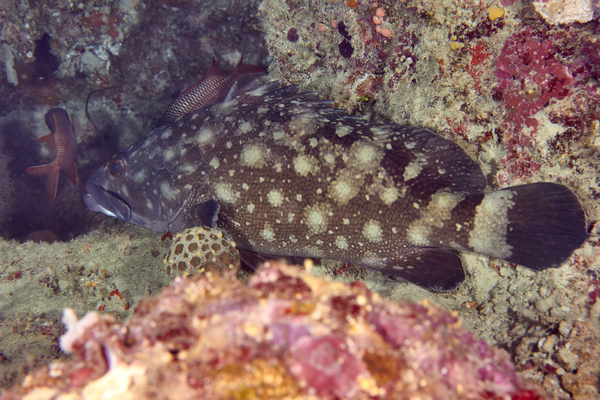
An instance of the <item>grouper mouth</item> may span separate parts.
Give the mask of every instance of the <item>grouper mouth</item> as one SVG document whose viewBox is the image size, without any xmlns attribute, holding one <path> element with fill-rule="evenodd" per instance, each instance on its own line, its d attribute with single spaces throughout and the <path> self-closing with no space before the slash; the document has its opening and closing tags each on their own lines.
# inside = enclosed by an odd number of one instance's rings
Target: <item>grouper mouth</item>
<svg viewBox="0 0 600 400">
<path fill-rule="evenodd" d="M 87 193 L 83 198 L 84 202 L 90 209 L 128 222 L 131 221 L 131 208 L 128 203 L 118 196 L 106 190 L 100 186 L 88 181 L 86 185 Z"/>
</svg>

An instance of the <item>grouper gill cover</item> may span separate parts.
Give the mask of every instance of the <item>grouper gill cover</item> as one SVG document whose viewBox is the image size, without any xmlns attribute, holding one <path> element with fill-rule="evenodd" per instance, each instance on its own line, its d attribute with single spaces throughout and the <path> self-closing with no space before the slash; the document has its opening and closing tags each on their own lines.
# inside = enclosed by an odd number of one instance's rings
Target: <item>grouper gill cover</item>
<svg viewBox="0 0 600 400">
<path fill-rule="evenodd" d="M 458 251 L 471 251 L 503 259 L 537 270 L 559 266 L 587 237 L 584 212 L 576 196 L 565 186 L 552 183 L 536 183 L 483 193 L 487 183 L 479 167 L 458 145 L 420 127 L 377 124 L 349 116 L 311 93 L 299 93 L 296 86 L 281 87 L 275 82 L 266 84 L 255 82 L 231 99 L 186 114 L 153 130 L 149 135 L 117 154 L 88 178 L 85 202 L 90 208 L 158 232 L 177 231 L 187 226 L 204 225 L 220 228 L 233 238 L 240 250 L 275 256 L 314 257 L 344 261 L 403 278 L 434 291 L 453 290 L 465 279 Z"/>
</svg>

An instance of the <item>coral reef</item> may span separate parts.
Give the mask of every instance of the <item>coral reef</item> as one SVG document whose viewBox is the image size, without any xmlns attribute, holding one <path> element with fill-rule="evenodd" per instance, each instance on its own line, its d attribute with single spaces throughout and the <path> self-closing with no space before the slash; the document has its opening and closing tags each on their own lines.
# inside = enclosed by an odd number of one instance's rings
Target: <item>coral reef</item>
<svg viewBox="0 0 600 400">
<path fill-rule="evenodd" d="M 66 310 L 63 317 L 68 332 L 60 339 L 61 349 L 74 354 L 70 362 L 57 362 L 29 374 L 21 385 L 5 392 L 0 398 L 7 400 L 24 395 L 38 399 L 104 397 L 168 399 L 176 392 L 179 398 L 246 399 L 312 398 L 333 399 L 413 398 L 478 399 L 542 399 L 543 394 L 517 376 L 506 354 L 477 339 L 462 327 L 459 318 L 429 303 L 395 305 L 370 292 L 360 283 L 349 285 L 323 280 L 288 265 L 267 263 L 246 285 L 236 281 L 234 271 L 222 275 L 210 273 L 191 279 L 178 278 L 158 296 L 141 301 L 132 317 L 123 323 L 116 322 L 114 318 L 91 313 L 79 320 L 71 310 Z"/>
<path fill-rule="evenodd" d="M 5 225 L 8 213 L 12 204 L 13 194 L 13 186 L 11 181 L 9 172 L 8 167 L 8 158 L 0 154 L 0 226 Z"/>
<path fill-rule="evenodd" d="M 588 157 L 588 146 L 598 129 L 600 90 L 598 86 L 597 68 L 592 66 L 599 55 L 593 25 L 549 28 L 541 19 L 531 18 L 533 12 L 521 1 L 507 1 L 494 5 L 485 2 L 464 0 L 450 3 L 415 0 L 378 2 L 375 8 L 371 2 L 329 2 L 322 6 L 301 0 L 288 1 L 266 0 L 261 5 L 261 17 L 266 28 L 267 45 L 275 62 L 270 65 L 271 76 L 319 93 L 352 113 L 370 118 L 428 127 L 460 143 L 487 171 L 490 184 L 504 186 L 543 180 L 560 180 L 573 186 L 581 185 L 581 193 L 598 192 L 599 188 L 592 177 L 598 168 L 597 162 L 592 160 L 593 165 L 580 165 L 581 180 L 559 170 L 569 171 L 573 165 L 557 164 L 575 152 L 583 159 Z M 355 51 L 349 59 L 338 52 L 338 43 L 343 37 Z M 298 39 L 291 41 L 284 34 L 293 28 Z M 343 24 L 350 40 L 333 27 Z M 378 32 L 384 28 L 393 33 L 389 37 Z M 559 110 L 566 110 L 561 120 Z"/>
<path fill-rule="evenodd" d="M 366 1 L 328 3 L 322 6 L 300 0 L 266 0 L 261 6 L 269 50 L 275 62 L 270 65 L 271 75 L 313 91 L 354 113 L 367 118 L 428 127 L 460 144 L 482 167 L 492 188 L 539 181 L 562 182 L 575 189 L 583 203 L 590 221 L 591 240 L 563 267 L 550 273 L 531 274 L 509 264 L 463 254 L 470 280 L 450 296 L 435 296 L 435 301 L 461 313 L 468 326 L 484 338 L 517 353 L 519 366 L 543 385 L 553 399 L 584 398 L 577 387 L 585 387 L 598 398 L 600 391 L 588 382 L 589 374 L 599 374 L 597 365 L 581 373 L 560 370 L 560 360 L 555 356 L 556 371 L 535 360 L 523 347 L 514 347 L 525 334 L 535 343 L 563 319 L 574 325 L 579 321 L 595 321 L 599 314 L 597 277 L 600 266 L 597 229 L 600 212 L 599 158 L 600 108 L 598 21 L 568 26 L 549 26 L 528 2 L 505 0 L 499 3 L 476 1 L 437 2 L 414 0 L 377 2 L 377 7 Z M 326 262 L 320 272 L 342 280 L 365 279 L 370 287 L 394 298 L 433 297 L 413 288 L 358 270 L 353 266 Z M 332 26 L 342 20 L 354 51 L 350 59 L 341 56 L 335 47 L 342 36 Z M 590 348 L 591 356 L 584 352 L 585 342 L 594 339 L 576 335 L 570 349 L 581 359 L 600 356 L 596 348 Z M 385 27 L 393 34 L 389 37 L 375 34 L 377 8 L 385 9 Z M 294 27 L 298 40 L 290 41 L 283 34 Z"/>
<path fill-rule="evenodd" d="M 574 399 L 590 399 L 598 397 L 598 376 L 597 357 L 600 352 L 600 347 L 597 341 L 591 339 L 600 328 L 597 320 L 589 319 L 572 321 L 558 321 L 549 326 L 531 328 L 523 337 L 516 341 L 515 346 L 518 354 L 517 363 L 522 364 L 523 374 L 528 380 L 538 383 L 553 398 L 568 398 L 571 394 Z"/>
<path fill-rule="evenodd" d="M 578 193 L 590 218 L 591 240 L 560 269 L 537 273 L 484 257 L 463 254 L 468 280 L 453 295 L 435 295 L 351 265 L 324 263 L 314 271 L 346 280 L 363 279 L 369 287 L 395 299 L 428 299 L 460 314 L 466 326 L 482 339 L 507 349 L 527 378 L 542 385 L 553 400 L 600 397 L 597 385 L 600 332 L 593 324 L 600 314 L 600 265 L 597 222 L 600 218 L 600 122 L 600 59 L 599 22 L 549 25 L 531 2 L 519 0 L 483 1 L 478 0 L 432 1 L 428 0 L 372 1 L 289 0 L 194 2 L 179 0 L 160 1 L 18 2 L 0 0 L 0 92 L 1 155 L 6 156 L 15 196 L 2 236 L 21 240 L 49 229 L 62 241 L 89 230 L 92 216 L 81 203 L 81 193 L 65 180 L 60 181 L 57 201 L 49 207 L 39 184 L 22 172 L 39 157 L 35 140 L 47 132 L 42 119 L 48 109 L 58 105 L 79 116 L 80 178 L 85 181 L 90 170 L 149 131 L 174 96 L 207 71 L 213 55 L 224 69 L 233 69 L 245 47 L 244 62 L 270 67 L 270 78 L 301 85 L 359 116 L 429 127 L 459 143 L 485 169 L 490 185 L 508 185 L 545 180 L 566 183 Z M 120 319 L 130 315 L 138 300 L 169 284 L 162 258 L 171 242 L 152 234 L 106 221 L 99 230 L 66 243 L 44 244 L 0 241 L 0 338 L 0 370 L 2 387 L 17 381 L 20 373 L 60 356 L 57 338 L 64 329 L 59 321 L 61 308 L 72 307 L 80 316 L 93 309 Z M 525 98 L 540 94 L 528 72 L 548 80 L 535 84 L 552 89 L 557 78 L 571 76 L 573 81 L 543 104 Z M 496 75 L 498 58 L 515 60 L 515 85 Z M 544 70 L 526 69 L 527 42 L 547 55 L 535 64 Z M 577 371 L 568 370 L 566 345 L 578 358 Z M 505 98 L 520 97 L 530 108 L 508 107 Z M 85 118 L 86 95 L 90 94 L 88 111 L 98 130 Z M 559 324 L 563 319 L 574 332 L 564 336 Z M 554 334 L 559 339 L 551 348 L 544 340 Z M 560 4 L 561 0 L 548 0 L 544 5 Z M 10 79 L 4 78 L 7 65 Z"/>
<path fill-rule="evenodd" d="M 169 245 L 160 241 L 156 234 L 131 226 L 121 225 L 101 228 L 70 242 L 57 242 L 53 244 L 28 242 L 23 244 L 0 240 L 0 314 L 2 321 L 0 328 L 0 387 L 6 387 L 19 381 L 30 368 L 47 363 L 62 356 L 58 346 L 58 337 L 65 331 L 60 319 L 63 308 L 73 308 L 79 316 L 93 310 L 122 318 L 131 314 L 134 306 L 140 299 L 157 292 L 171 281 L 165 276 L 163 260 Z"/>
</svg>

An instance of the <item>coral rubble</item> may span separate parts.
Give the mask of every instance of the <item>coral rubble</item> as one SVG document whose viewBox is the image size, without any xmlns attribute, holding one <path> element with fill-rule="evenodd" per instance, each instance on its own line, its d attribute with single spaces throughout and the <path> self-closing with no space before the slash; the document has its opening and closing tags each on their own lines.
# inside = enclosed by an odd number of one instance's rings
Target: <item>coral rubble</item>
<svg viewBox="0 0 600 400">
<path fill-rule="evenodd" d="M 575 22 L 585 23 L 591 21 L 594 17 L 595 11 L 597 14 L 600 3 L 598 0 L 541 0 L 539 1 L 534 1 L 533 4 L 537 12 L 547 21 L 552 24 L 567 24 Z"/>
<path fill-rule="evenodd" d="M 63 317 L 68 332 L 61 338 L 61 349 L 73 353 L 71 361 L 54 363 L 29 374 L 21 385 L 4 393 L 0 399 L 7 400 L 25 395 L 38 399 L 69 398 L 174 398 L 249 399 L 334 399 L 417 398 L 472 399 L 540 399 L 545 397 L 538 390 L 518 377 L 506 354 L 477 339 L 462 327 L 460 318 L 429 303 L 395 305 L 370 292 L 361 283 L 345 284 L 324 280 L 290 266 L 268 262 L 246 285 L 236 280 L 234 272 L 177 279 L 158 296 L 141 301 L 130 320 L 118 324 L 113 317 L 90 313 L 78 321 L 72 310 L 66 310 Z"/>
</svg>

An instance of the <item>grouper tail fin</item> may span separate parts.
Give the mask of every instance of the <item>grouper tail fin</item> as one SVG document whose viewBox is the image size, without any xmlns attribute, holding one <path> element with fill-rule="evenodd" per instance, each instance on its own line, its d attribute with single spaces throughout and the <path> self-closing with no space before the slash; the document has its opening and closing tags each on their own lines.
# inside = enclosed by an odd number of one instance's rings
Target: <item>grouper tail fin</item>
<svg viewBox="0 0 600 400">
<path fill-rule="evenodd" d="M 536 270 L 558 267 L 587 239 L 585 213 L 576 195 L 566 186 L 554 183 L 535 183 L 512 187 L 486 194 L 476 210 L 473 229 L 469 241 L 469 247 L 476 252 L 493 256 Z"/>
</svg>

